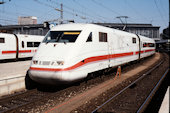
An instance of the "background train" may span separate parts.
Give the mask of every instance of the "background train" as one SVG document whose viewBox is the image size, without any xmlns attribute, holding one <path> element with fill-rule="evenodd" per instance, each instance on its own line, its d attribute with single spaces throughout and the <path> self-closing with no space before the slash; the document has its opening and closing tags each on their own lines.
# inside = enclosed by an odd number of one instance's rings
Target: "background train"
<svg viewBox="0 0 170 113">
<path fill-rule="evenodd" d="M 44 36 L 28 35 L 14 34 L 0 33 L 0 60 L 9 59 L 14 59 L 23 58 L 32 57 L 36 51 L 39 45 L 42 41 L 44 37 Z"/>
<path fill-rule="evenodd" d="M 55 84 L 59 85 L 64 84 L 71 83 L 84 78 L 87 77 L 88 73 L 94 72 L 100 70 L 111 67 L 119 66 L 120 65 L 136 60 L 155 54 L 155 40 L 142 36 L 122 31 L 114 29 L 92 24 L 73 24 L 67 24 L 59 25 L 54 27 L 48 32 L 43 41 L 40 45 L 37 51 L 32 60 L 32 62 L 27 74 L 26 78 L 30 78 L 30 82 L 32 80 L 39 83 L 46 84 Z"/>
</svg>

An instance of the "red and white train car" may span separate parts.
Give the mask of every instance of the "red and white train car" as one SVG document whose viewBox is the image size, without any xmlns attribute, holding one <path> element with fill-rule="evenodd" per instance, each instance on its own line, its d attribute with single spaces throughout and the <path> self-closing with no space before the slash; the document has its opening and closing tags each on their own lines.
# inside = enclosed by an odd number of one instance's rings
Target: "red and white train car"
<svg viewBox="0 0 170 113">
<path fill-rule="evenodd" d="M 45 84 L 64 84 L 72 82 L 87 77 L 88 73 L 94 72 L 100 70 L 111 67 L 113 67 L 127 63 L 145 57 L 149 56 L 155 53 L 155 41 L 152 39 L 134 34 L 114 29 L 92 24 L 63 24 L 52 28 L 47 34 L 42 42 L 33 58 L 32 63 L 30 67 L 28 72 L 28 76 L 34 81 Z"/>
<path fill-rule="evenodd" d="M 42 41 L 44 37 L 44 36 L 28 35 L 14 34 L 0 33 L 0 60 L 9 59 L 16 59 L 21 58 L 32 57 L 36 51 L 39 45 Z"/>
</svg>

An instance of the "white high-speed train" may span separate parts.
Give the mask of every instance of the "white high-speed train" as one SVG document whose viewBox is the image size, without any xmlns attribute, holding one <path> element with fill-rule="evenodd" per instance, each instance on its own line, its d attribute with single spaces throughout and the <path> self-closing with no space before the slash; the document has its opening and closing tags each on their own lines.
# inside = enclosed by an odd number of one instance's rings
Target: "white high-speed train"
<svg viewBox="0 0 170 113">
<path fill-rule="evenodd" d="M 0 60 L 10 59 L 14 59 L 23 58 L 32 57 L 36 51 L 39 45 L 42 41 L 44 37 L 45 36 L 29 35 L 14 34 L 0 33 Z"/>
<path fill-rule="evenodd" d="M 155 40 L 142 36 L 122 31 L 114 29 L 92 24 L 73 24 L 67 24 L 59 25 L 54 27 L 48 32 L 33 58 L 31 65 L 28 71 L 28 76 L 32 80 L 39 83 L 46 84 L 65 84 L 73 82 L 87 77 L 88 73 L 94 72 L 100 70 L 111 67 L 113 67 L 127 63 L 136 60 L 149 56 L 155 53 Z"/>
</svg>

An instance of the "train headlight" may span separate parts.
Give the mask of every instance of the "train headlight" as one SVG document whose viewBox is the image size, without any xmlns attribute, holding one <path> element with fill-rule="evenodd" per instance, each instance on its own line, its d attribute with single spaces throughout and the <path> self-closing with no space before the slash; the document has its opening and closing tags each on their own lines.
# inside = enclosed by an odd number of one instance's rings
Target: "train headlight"
<svg viewBox="0 0 170 113">
<path fill-rule="evenodd" d="M 64 61 L 57 61 L 57 64 L 60 65 L 64 65 Z"/>
<path fill-rule="evenodd" d="M 38 60 L 33 60 L 33 64 L 36 64 L 34 65 L 38 64 Z"/>
</svg>

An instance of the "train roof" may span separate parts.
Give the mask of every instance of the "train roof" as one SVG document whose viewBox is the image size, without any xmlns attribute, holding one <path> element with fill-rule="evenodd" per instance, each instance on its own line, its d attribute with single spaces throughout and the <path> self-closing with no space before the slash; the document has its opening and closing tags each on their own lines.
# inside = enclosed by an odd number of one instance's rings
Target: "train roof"
<svg viewBox="0 0 170 113">
<path fill-rule="evenodd" d="M 127 32 L 120 30 L 118 30 L 116 29 L 103 26 L 94 24 L 79 23 L 71 23 L 69 24 L 63 24 L 55 26 L 51 28 L 51 31 L 57 31 L 72 30 L 76 30 L 91 29 L 96 29 L 100 28 L 105 29 L 109 31 L 111 30 L 116 32 L 118 33 L 122 32 L 120 33 L 126 33 L 127 36 L 127 34 L 131 35 L 135 35 L 135 34 Z"/>
<path fill-rule="evenodd" d="M 72 30 L 78 30 L 89 29 L 93 29 L 97 28 L 95 29 L 102 28 L 103 28 L 109 31 L 111 30 L 116 31 L 114 32 L 118 34 L 131 35 L 135 35 L 137 34 L 127 32 L 125 31 L 120 30 L 116 29 L 103 26 L 94 24 L 79 23 L 71 23 L 69 24 L 63 24 L 55 26 L 51 28 L 51 31 L 57 31 Z M 153 40 L 153 39 L 140 35 L 139 35 L 141 38 L 149 41 Z"/>
<path fill-rule="evenodd" d="M 51 32 L 52 31 L 58 30 L 56 31 L 60 30 L 58 31 L 63 30 L 70 30 L 68 29 L 73 30 L 82 30 L 86 28 L 90 28 L 101 27 L 99 28 L 113 29 L 111 28 L 106 27 L 99 25 L 93 24 L 79 23 L 71 23 L 69 24 L 63 24 L 55 26 L 51 28 Z"/>
</svg>

